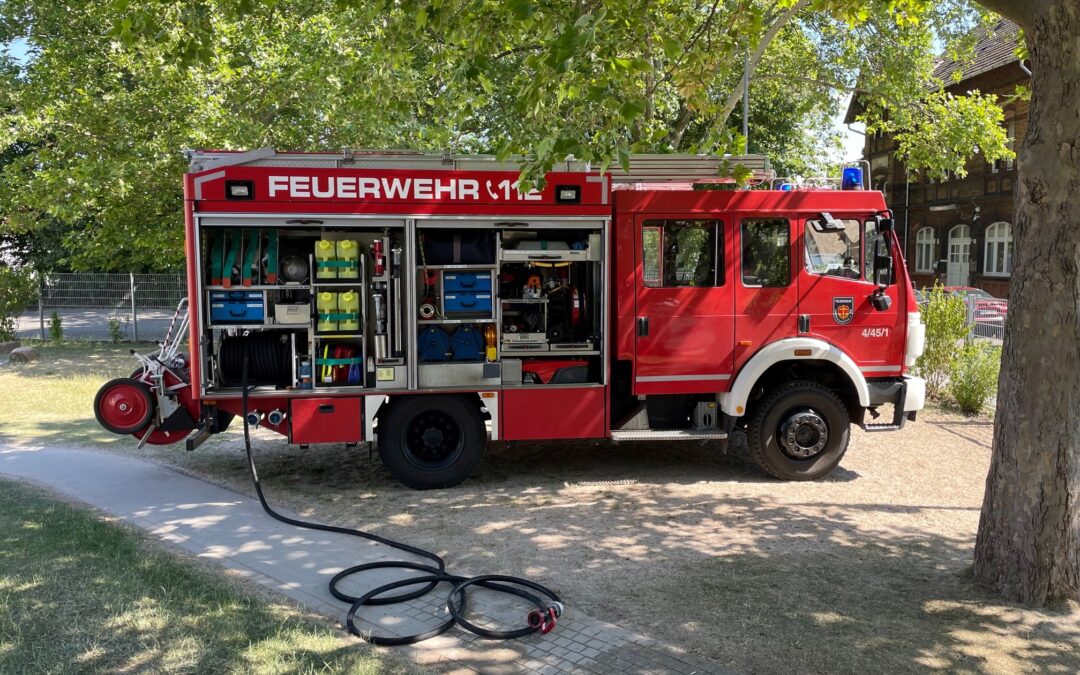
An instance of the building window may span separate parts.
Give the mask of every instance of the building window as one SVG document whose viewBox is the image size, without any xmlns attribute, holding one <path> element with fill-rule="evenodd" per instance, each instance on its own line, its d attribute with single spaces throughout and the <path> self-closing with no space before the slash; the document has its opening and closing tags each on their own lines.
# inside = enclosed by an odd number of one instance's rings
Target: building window
<svg viewBox="0 0 1080 675">
<path fill-rule="evenodd" d="M 924 227 L 918 231 L 916 238 L 916 272 L 930 273 L 934 271 L 935 255 L 935 230 L 931 227 Z"/>
<path fill-rule="evenodd" d="M 721 220 L 648 220 L 642 226 L 643 280 L 646 287 L 705 287 L 722 286 L 724 282 L 722 262 L 718 254 L 720 247 Z"/>
<path fill-rule="evenodd" d="M 1012 271 L 1013 241 L 1010 224 L 1005 222 L 997 222 L 988 227 L 986 233 L 984 265 L 984 274 L 994 276 L 1010 276 Z"/>
</svg>

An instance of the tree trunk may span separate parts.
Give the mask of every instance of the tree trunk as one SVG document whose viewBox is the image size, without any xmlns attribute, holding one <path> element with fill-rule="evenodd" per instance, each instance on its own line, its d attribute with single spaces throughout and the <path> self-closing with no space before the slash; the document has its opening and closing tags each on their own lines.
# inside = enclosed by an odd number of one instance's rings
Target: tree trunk
<svg viewBox="0 0 1080 675">
<path fill-rule="evenodd" d="M 1024 21 L 1033 74 L 1029 129 L 1020 152 L 1016 197 L 1015 250 L 992 456 L 975 550 L 974 576 L 1011 600 L 1040 605 L 1077 595 L 1080 590 L 1080 4 L 1073 0 L 1044 0 Z"/>
</svg>

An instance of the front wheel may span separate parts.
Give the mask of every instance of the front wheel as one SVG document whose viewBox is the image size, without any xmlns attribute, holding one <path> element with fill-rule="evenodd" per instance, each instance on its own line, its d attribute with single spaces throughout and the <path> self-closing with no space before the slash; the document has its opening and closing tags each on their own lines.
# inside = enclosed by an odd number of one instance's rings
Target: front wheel
<svg viewBox="0 0 1080 675">
<path fill-rule="evenodd" d="M 796 481 L 814 480 L 830 473 L 840 462 L 847 449 L 850 435 L 850 418 L 846 408 L 837 395 L 826 387 L 811 381 L 793 381 L 771 390 L 757 403 L 748 423 L 747 442 L 751 457 L 760 469 L 777 478 Z"/>
<path fill-rule="evenodd" d="M 384 464 L 393 476 L 406 485 L 415 489 L 433 489 L 450 487 L 459 484 L 471 475 L 481 460 L 486 440 L 484 424 L 477 406 L 463 397 L 451 396 L 419 396 L 395 401 L 379 420 L 379 452 Z"/>
</svg>

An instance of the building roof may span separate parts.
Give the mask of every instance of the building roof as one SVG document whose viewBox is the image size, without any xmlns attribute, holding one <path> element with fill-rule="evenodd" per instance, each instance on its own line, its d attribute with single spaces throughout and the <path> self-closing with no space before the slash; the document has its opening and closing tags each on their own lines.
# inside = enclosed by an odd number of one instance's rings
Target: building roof
<svg viewBox="0 0 1080 675">
<path fill-rule="evenodd" d="M 932 75 L 949 86 L 953 81 L 953 74 L 959 70 L 963 73 L 961 82 L 1002 66 L 1019 61 L 1016 52 L 1020 28 L 1016 24 L 1006 19 L 1001 19 L 989 27 L 980 27 L 976 29 L 978 36 L 974 49 L 974 60 L 963 59 L 958 60 L 942 57 Z"/>
<path fill-rule="evenodd" d="M 964 54 L 959 61 L 942 56 L 933 72 L 934 84 L 930 89 L 936 89 L 936 82 L 940 81 L 947 87 L 962 83 L 982 74 L 1003 66 L 1018 62 L 1016 51 L 1020 29 L 1018 25 L 1007 19 L 1002 18 L 990 26 L 981 26 L 975 29 L 978 36 L 973 51 L 974 55 L 973 59 L 969 58 L 970 54 Z M 845 117 L 845 123 L 851 124 L 862 110 L 857 92 L 851 98 Z M 959 70 L 963 76 L 958 83 L 953 83 L 953 74 Z"/>
</svg>

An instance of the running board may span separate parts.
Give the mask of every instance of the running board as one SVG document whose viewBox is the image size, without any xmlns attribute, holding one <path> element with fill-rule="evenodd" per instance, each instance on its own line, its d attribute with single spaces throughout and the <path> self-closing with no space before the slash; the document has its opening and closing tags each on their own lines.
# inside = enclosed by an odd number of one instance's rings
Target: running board
<svg viewBox="0 0 1080 675">
<path fill-rule="evenodd" d="M 722 440 L 728 438 L 728 434 L 718 430 L 701 430 L 678 429 L 674 430 L 612 430 L 611 437 L 615 442 L 624 441 L 673 440 Z"/>
</svg>

